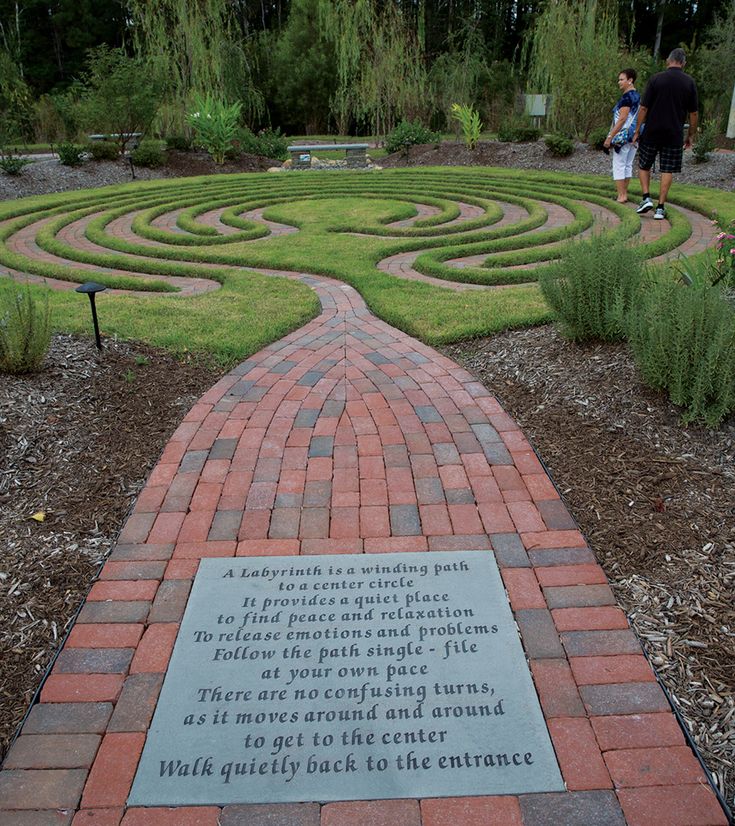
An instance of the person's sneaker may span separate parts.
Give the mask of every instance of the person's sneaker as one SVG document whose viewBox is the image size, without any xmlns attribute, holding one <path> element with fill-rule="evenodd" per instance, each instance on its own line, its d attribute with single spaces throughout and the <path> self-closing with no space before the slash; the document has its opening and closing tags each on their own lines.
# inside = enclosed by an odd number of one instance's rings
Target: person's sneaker
<svg viewBox="0 0 735 826">
<path fill-rule="evenodd" d="M 658 206 L 656 209 L 653 217 L 657 220 L 664 220 L 666 217 L 666 209 L 662 206 Z"/>
<path fill-rule="evenodd" d="M 639 214 L 643 214 L 648 212 L 654 208 L 654 205 L 650 197 L 644 197 L 635 211 Z"/>
</svg>

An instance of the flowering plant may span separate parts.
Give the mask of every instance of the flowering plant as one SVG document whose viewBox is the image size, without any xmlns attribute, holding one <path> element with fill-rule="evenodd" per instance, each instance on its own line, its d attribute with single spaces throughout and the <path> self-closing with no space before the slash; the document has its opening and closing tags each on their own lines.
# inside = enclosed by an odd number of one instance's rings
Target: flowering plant
<svg viewBox="0 0 735 826">
<path fill-rule="evenodd" d="M 715 246 L 717 253 L 716 265 L 717 264 L 718 277 L 715 282 L 732 280 L 735 281 L 735 220 L 727 223 L 722 219 L 715 217 L 713 223 L 720 229 L 715 238 Z"/>
<path fill-rule="evenodd" d="M 226 153 L 231 147 L 237 133 L 241 108 L 240 101 L 228 106 L 224 101 L 208 94 L 204 97 L 197 95 L 195 99 L 195 110 L 187 115 L 187 121 L 194 133 L 194 143 L 206 149 L 216 164 L 220 165 L 224 163 Z"/>
</svg>

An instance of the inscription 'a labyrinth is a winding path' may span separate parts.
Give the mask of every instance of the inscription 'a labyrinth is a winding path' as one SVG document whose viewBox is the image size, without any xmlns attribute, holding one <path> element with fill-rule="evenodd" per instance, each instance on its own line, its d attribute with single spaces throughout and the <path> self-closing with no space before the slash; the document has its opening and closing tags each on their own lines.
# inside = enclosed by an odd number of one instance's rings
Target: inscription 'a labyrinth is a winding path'
<svg viewBox="0 0 735 826">
<path fill-rule="evenodd" d="M 334 279 L 277 268 L 279 245 L 309 240 L 308 208 L 330 211 L 346 193 L 339 177 L 289 177 L 187 182 L 73 197 L 53 214 L 38 214 L 22 203 L 1 225 L 3 263 L 20 272 L 88 279 L 92 265 L 100 279 L 139 272 L 142 281 L 171 276 L 165 264 L 195 261 L 185 276 L 212 275 L 257 261 L 261 271 L 300 280 L 316 290 L 322 307 L 319 317 L 245 360 L 202 397 L 173 434 L 89 596 L 0 774 L 0 821 L 10 824 L 259 826 L 276 822 L 296 826 L 454 826 L 458 824 L 593 826 L 724 826 L 727 821 L 600 568 L 525 436 L 487 389 L 449 359 L 371 315 L 356 288 Z M 454 552 L 491 550 L 502 577 L 566 791 L 353 802 L 346 782 L 344 802 L 161 807 L 127 806 L 128 797 L 200 559 L 224 557 Z M 495 176 L 464 173 L 359 177 L 362 198 L 381 202 L 385 221 L 359 227 L 339 218 L 310 248 L 312 256 L 341 237 L 362 244 L 376 262 L 401 251 L 425 250 L 410 266 L 441 274 L 470 273 L 492 284 L 532 278 L 539 268 L 517 269 L 554 255 L 550 245 L 591 227 L 604 204 L 593 186 L 575 193 L 538 184 L 535 198 Z M 682 211 L 672 212 L 672 223 L 649 246 L 650 255 L 671 254 L 687 235 L 703 245 Z M 630 209 L 611 207 L 610 230 L 633 236 L 644 225 Z M 467 255 L 485 255 L 485 266 L 449 267 Z M 426 204 L 409 224 L 404 203 Z M 564 225 L 547 227 L 554 214 Z"/>
</svg>

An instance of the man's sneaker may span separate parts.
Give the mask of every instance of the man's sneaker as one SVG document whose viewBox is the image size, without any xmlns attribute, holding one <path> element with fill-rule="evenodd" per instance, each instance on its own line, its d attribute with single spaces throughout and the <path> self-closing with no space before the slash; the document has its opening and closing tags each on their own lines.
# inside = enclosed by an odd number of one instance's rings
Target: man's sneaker
<svg viewBox="0 0 735 826">
<path fill-rule="evenodd" d="M 662 206 L 658 206 L 656 209 L 653 217 L 657 220 L 664 220 L 666 217 L 666 209 Z"/>
<path fill-rule="evenodd" d="M 635 211 L 639 214 L 643 214 L 648 212 L 654 208 L 654 205 L 650 197 L 644 197 Z"/>
</svg>

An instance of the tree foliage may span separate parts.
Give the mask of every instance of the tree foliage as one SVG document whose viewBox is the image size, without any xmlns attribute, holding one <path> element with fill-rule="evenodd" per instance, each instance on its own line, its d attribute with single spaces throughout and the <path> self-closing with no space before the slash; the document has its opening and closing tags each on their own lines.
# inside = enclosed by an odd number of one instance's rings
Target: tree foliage
<svg viewBox="0 0 735 826">
<path fill-rule="evenodd" d="M 278 125 L 292 132 L 386 132 L 403 118 L 420 118 L 435 128 L 448 128 L 452 102 L 475 107 L 487 127 L 495 129 L 512 115 L 516 92 L 552 90 L 556 96 L 551 128 L 561 129 L 574 121 L 573 131 L 583 136 L 592 124 L 607 123 L 616 92 L 615 75 L 624 64 L 638 69 L 640 88 L 672 47 L 684 45 L 699 86 L 705 115 L 723 124 L 735 71 L 735 0 L 488 0 L 260 0 L 155 0 L 0 0 L 0 105 L 16 137 L 75 136 L 75 85 L 83 74 L 87 51 L 101 45 L 122 49 L 146 62 L 145 83 L 151 71 L 165 80 L 164 101 L 154 126 L 165 135 L 182 134 L 194 92 L 215 94 L 229 103 L 241 102 L 241 122 L 253 128 Z M 30 103 L 49 94 L 35 115 Z M 661 56 L 651 58 L 656 43 Z M 621 58 L 620 41 L 629 57 Z M 519 60 L 525 46 L 527 62 Z"/>
<path fill-rule="evenodd" d="M 706 33 L 703 47 L 697 52 L 694 67 L 694 72 L 701 90 L 706 115 L 725 128 L 735 81 L 735 0 L 730 0 L 722 16 L 718 17 Z"/>
<path fill-rule="evenodd" d="M 81 100 L 81 118 L 83 126 L 90 131 L 112 135 L 123 152 L 133 133 L 144 133 L 148 131 L 161 102 L 161 84 L 142 60 L 128 57 L 123 50 L 101 46 L 90 52 L 87 69 L 84 76 Z"/>
<path fill-rule="evenodd" d="M 243 42 L 236 36 L 230 6 L 227 0 L 202 0 L 192 3 L 187 0 L 158 0 L 152 3 L 147 0 L 130 0 L 133 41 L 136 53 L 165 84 L 165 95 L 171 121 L 179 120 L 178 126 L 182 126 L 185 111 L 193 93 L 202 89 L 220 97 L 238 88 L 238 96 L 247 111 L 258 113 L 262 110 L 262 98 L 250 81 L 250 66 Z"/>
<path fill-rule="evenodd" d="M 595 0 L 576 2 L 572 0 L 560 0 L 549 4 L 537 20 L 526 55 L 529 72 L 529 91 L 536 93 L 551 93 L 552 99 L 549 121 L 552 127 L 561 133 L 577 135 L 586 141 L 590 131 L 606 117 L 615 98 L 614 78 L 619 70 L 621 57 L 618 38 L 618 25 L 616 11 L 608 7 L 604 8 Z"/>
</svg>

